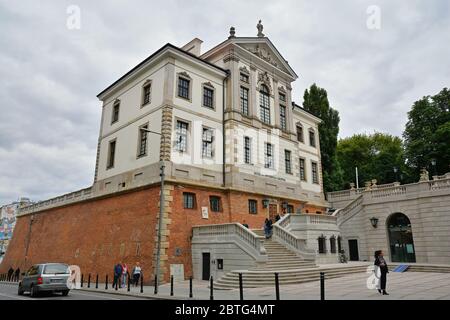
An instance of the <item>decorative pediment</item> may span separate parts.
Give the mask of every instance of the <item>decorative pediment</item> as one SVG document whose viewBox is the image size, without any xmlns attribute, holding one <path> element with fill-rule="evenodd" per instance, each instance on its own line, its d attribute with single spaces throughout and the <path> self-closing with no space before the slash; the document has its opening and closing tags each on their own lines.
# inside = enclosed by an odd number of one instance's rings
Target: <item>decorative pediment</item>
<svg viewBox="0 0 450 320">
<path fill-rule="evenodd" d="M 191 79 L 190 75 L 186 72 L 184 70 L 182 73 L 181 71 L 178 75 L 185 78 L 190 79 Z"/>
<path fill-rule="evenodd" d="M 245 67 L 247 66 L 244 66 L 240 68 L 240 71 L 241 73 L 250 74 L 249 70 Z"/>
<path fill-rule="evenodd" d="M 278 89 L 279 92 L 285 94 L 286 94 L 286 91 L 283 86 L 280 86 Z"/>
<path fill-rule="evenodd" d="M 214 88 L 213 84 L 212 83 L 208 81 L 208 82 L 203 83 L 203 86 L 207 86 L 213 88 Z"/>
</svg>

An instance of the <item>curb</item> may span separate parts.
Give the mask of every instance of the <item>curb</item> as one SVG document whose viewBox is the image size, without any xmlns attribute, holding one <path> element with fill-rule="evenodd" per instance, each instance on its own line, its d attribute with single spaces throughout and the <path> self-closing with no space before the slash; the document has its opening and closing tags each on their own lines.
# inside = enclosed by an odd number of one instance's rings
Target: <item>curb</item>
<svg viewBox="0 0 450 320">
<path fill-rule="evenodd" d="M 148 296 L 148 295 L 124 292 L 116 291 L 114 290 L 108 291 L 100 289 L 95 289 L 79 288 L 81 289 L 77 289 L 77 290 L 89 292 L 95 292 L 109 294 L 119 295 L 126 296 L 130 296 L 139 298 L 143 298 L 151 300 L 201 300 L 203 299 L 195 298 L 184 298 L 173 296 L 158 295 Z"/>
</svg>

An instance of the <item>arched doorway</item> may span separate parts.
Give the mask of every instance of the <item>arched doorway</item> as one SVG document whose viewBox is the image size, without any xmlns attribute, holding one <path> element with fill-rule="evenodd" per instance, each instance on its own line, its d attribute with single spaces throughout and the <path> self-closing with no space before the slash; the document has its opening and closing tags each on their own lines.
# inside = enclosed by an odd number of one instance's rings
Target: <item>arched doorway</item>
<svg viewBox="0 0 450 320">
<path fill-rule="evenodd" d="M 410 221 L 408 217 L 402 213 L 394 213 L 388 218 L 387 222 L 391 259 L 392 262 L 416 262 L 412 230 Z"/>
</svg>

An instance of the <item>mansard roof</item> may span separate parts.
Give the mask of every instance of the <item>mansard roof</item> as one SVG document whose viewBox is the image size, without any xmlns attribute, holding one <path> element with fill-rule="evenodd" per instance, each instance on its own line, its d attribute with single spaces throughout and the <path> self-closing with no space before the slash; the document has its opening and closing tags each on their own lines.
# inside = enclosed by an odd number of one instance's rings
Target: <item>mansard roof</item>
<svg viewBox="0 0 450 320">
<path fill-rule="evenodd" d="M 130 70 L 117 80 L 97 95 L 100 100 L 102 96 L 108 91 L 113 88 L 126 79 L 130 77 L 135 73 L 146 65 L 150 63 L 153 59 L 162 54 L 167 50 L 173 49 L 175 51 L 185 56 L 193 59 L 199 63 L 204 64 L 215 69 L 220 72 L 224 73 L 225 76 L 228 71 L 214 64 L 200 58 L 191 53 L 181 49 L 175 46 L 170 43 L 167 43 L 162 47 L 148 57 Z"/>
<path fill-rule="evenodd" d="M 261 59 L 267 62 L 287 74 L 295 80 L 298 76 L 274 45 L 269 38 L 265 37 L 231 37 L 206 52 L 199 57 L 206 60 L 206 59 L 228 46 L 233 44 L 251 53 Z"/>
</svg>

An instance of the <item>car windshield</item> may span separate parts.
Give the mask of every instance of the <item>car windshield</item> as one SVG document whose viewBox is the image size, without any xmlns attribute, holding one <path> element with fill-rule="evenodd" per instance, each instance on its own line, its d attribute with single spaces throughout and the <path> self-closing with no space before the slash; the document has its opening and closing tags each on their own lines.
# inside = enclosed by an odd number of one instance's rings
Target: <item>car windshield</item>
<svg viewBox="0 0 450 320">
<path fill-rule="evenodd" d="M 50 265 L 46 265 L 44 269 L 44 274 L 68 274 L 69 272 L 68 266 L 63 264 L 48 264 Z"/>
</svg>

